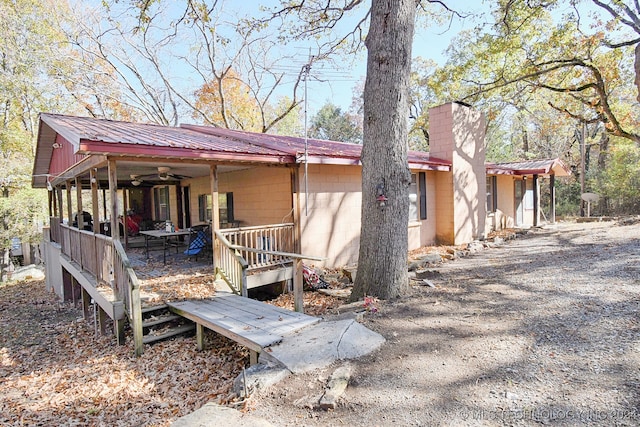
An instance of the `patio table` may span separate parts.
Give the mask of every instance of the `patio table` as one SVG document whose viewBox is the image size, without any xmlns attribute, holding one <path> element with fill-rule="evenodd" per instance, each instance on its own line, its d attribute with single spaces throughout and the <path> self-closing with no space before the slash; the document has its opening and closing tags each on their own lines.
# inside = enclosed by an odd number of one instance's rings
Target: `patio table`
<svg viewBox="0 0 640 427">
<path fill-rule="evenodd" d="M 140 231 L 140 234 L 144 235 L 145 239 L 145 248 L 147 259 L 149 256 L 149 239 L 162 239 L 163 245 L 163 264 L 166 264 L 166 255 L 167 247 L 172 247 L 168 243 L 171 238 L 190 234 L 190 230 L 179 230 L 171 232 L 168 232 L 164 230 L 149 230 L 145 231 Z"/>
</svg>

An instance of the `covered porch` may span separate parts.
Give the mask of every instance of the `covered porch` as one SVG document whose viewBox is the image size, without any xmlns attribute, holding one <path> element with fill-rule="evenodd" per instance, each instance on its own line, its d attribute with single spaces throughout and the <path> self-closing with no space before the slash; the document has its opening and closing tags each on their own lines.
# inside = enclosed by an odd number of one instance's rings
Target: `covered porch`
<svg viewBox="0 0 640 427">
<path fill-rule="evenodd" d="M 95 307 L 101 330 L 106 331 L 110 319 L 118 342 L 124 341 L 124 324 L 128 322 L 132 329 L 136 354 L 141 354 L 145 340 L 144 297 L 141 293 L 141 281 L 130 258 L 131 251 L 139 249 L 142 236 L 154 230 L 163 232 L 162 250 L 164 258 L 181 258 L 188 263 L 194 254 L 199 262 L 207 265 L 214 278 L 228 286 L 234 293 L 247 297 L 249 289 L 277 282 L 286 283 L 286 289 L 293 289 L 296 301 L 296 310 L 303 311 L 301 261 L 305 256 L 301 255 L 297 222 L 298 163 L 281 152 L 243 144 L 239 147 L 197 132 L 181 129 L 48 115 L 41 118 L 33 186 L 46 186 L 49 191 L 49 228 L 45 232 L 45 254 L 48 266 L 47 279 L 62 297 L 83 302 L 86 317 L 90 317 L 91 306 Z M 209 244 L 196 254 L 185 252 L 198 234 L 204 232 Z M 154 239 L 151 250 L 160 250 Z"/>
</svg>

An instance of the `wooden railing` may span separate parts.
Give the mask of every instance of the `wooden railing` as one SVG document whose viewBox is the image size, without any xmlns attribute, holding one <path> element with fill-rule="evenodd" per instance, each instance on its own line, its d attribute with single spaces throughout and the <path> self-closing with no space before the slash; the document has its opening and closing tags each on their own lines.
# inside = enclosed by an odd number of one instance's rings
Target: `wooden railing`
<svg viewBox="0 0 640 427">
<path fill-rule="evenodd" d="M 60 218 L 56 217 L 50 217 L 49 229 L 50 229 L 49 233 L 50 241 L 53 242 L 60 243 Z"/>
<path fill-rule="evenodd" d="M 247 286 L 247 274 L 248 264 L 241 254 L 239 250 L 235 249 L 229 240 L 219 230 L 215 230 L 216 237 L 220 243 L 216 249 L 216 274 L 220 274 L 222 278 L 232 290 L 235 293 L 246 297 L 248 293 Z"/>
<path fill-rule="evenodd" d="M 115 301 L 123 301 L 133 333 L 135 350 L 136 355 L 141 355 L 143 350 L 142 333 L 142 322 L 140 293 L 138 280 L 121 243 L 111 237 L 82 230 L 59 223 L 60 241 L 62 253 L 78 264 L 82 270 L 91 273 L 96 279 L 96 284 L 105 284 L 111 287 L 115 296 Z"/>
<path fill-rule="evenodd" d="M 291 258 L 271 254 L 274 252 L 293 253 L 294 251 L 293 223 L 286 223 L 284 224 L 279 224 L 240 228 L 226 229 L 220 230 L 220 234 L 226 238 L 230 245 L 235 245 L 239 247 L 251 248 L 259 251 L 251 251 L 244 249 L 238 249 L 240 256 L 247 262 L 249 271 L 250 270 L 280 265 L 283 263 L 291 262 Z"/>
<path fill-rule="evenodd" d="M 113 240 L 114 280 L 114 291 L 118 299 L 124 301 L 125 310 L 128 315 L 131 328 L 133 332 L 135 355 L 140 356 L 143 352 L 143 338 L 142 315 L 139 283 L 136 275 L 129 261 L 121 242 L 117 240 Z"/>
<path fill-rule="evenodd" d="M 320 261 L 325 259 L 321 257 L 310 256 L 289 252 L 285 252 L 271 249 L 251 247 L 235 244 L 228 237 L 260 244 L 265 241 L 261 237 L 268 237 L 275 247 L 280 244 L 284 247 L 293 248 L 293 224 L 284 224 L 280 225 L 233 229 L 215 230 L 216 239 L 219 244 L 215 246 L 216 258 L 216 271 L 234 291 L 246 297 L 248 292 L 247 287 L 247 272 L 251 267 L 256 268 L 293 262 L 295 270 L 293 280 L 295 310 L 303 313 L 303 296 L 302 259 Z M 253 260 L 253 264 L 247 261 L 246 257 Z"/>
</svg>

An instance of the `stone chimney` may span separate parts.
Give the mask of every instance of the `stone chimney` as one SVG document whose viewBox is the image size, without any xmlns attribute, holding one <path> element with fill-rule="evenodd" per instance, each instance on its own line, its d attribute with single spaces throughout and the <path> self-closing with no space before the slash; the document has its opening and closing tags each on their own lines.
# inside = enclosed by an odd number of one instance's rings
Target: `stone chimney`
<svg viewBox="0 0 640 427">
<path fill-rule="evenodd" d="M 436 173 L 436 238 L 438 243 L 456 245 L 467 243 L 484 236 L 486 216 L 486 179 L 484 139 L 485 133 L 485 122 L 483 114 L 462 103 L 453 102 L 429 109 L 430 145 L 430 154 L 434 157 L 452 162 L 451 172 Z"/>
</svg>

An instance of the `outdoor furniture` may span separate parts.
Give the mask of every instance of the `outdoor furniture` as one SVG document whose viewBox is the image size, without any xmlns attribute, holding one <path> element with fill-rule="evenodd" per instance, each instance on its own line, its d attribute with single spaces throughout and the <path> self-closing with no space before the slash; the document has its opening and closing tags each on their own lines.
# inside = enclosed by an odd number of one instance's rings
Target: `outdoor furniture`
<svg viewBox="0 0 640 427">
<path fill-rule="evenodd" d="M 184 252 L 185 255 L 191 256 L 195 256 L 196 261 L 199 254 L 211 250 L 212 244 L 211 234 L 208 229 L 208 225 L 203 227 L 195 227 L 191 229 L 189 244 L 188 248 Z"/>
<path fill-rule="evenodd" d="M 145 231 L 141 231 L 140 234 L 144 235 L 145 239 L 145 248 L 147 259 L 149 256 L 149 239 L 161 239 L 163 244 L 162 248 L 163 250 L 163 264 L 166 264 L 166 256 L 167 250 L 173 247 L 177 247 L 177 237 L 182 236 L 189 235 L 191 231 L 185 230 L 177 230 L 172 232 L 168 232 L 164 230 L 149 230 Z"/>
</svg>

